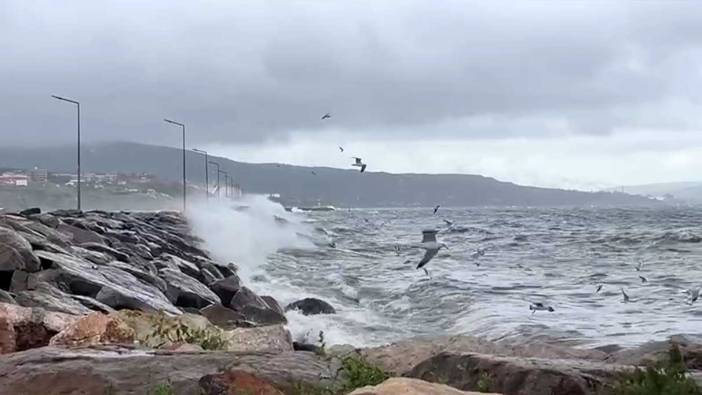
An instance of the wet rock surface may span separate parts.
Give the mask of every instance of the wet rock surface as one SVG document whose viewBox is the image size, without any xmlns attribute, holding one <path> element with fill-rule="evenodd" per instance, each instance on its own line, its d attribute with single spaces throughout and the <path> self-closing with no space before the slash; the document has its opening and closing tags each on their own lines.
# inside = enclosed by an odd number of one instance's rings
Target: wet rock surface
<svg viewBox="0 0 702 395">
<path fill-rule="evenodd" d="M 97 346 L 69 349 L 49 346 L 4 356 L 0 361 L 0 393 L 5 394 L 130 394 L 152 393 L 160 385 L 167 385 L 177 395 L 199 394 L 216 386 L 236 382 L 236 371 L 247 372 L 260 379 L 259 383 L 267 383 L 284 393 L 291 393 L 303 385 L 325 388 L 338 387 L 338 362 L 309 353 L 297 352 L 269 353 L 241 352 L 214 352 L 162 351 L 120 346 Z M 223 374 L 226 376 L 212 377 Z"/>
<path fill-rule="evenodd" d="M 117 212 L 64 210 L 46 213 L 30 209 L 22 215 L 0 215 L 0 289 L 3 301 L 30 307 L 39 307 L 69 314 L 87 314 L 94 311 L 106 313 L 124 309 L 151 312 L 163 311 L 174 316 L 187 311 L 199 311 L 209 306 L 219 304 L 235 312 L 225 319 L 207 310 L 209 317 L 226 324 L 227 327 L 280 324 L 287 322 L 278 304 L 273 298 L 264 300 L 249 289 L 241 286 L 234 264 L 216 262 L 200 246 L 200 240 L 192 235 L 184 216 L 174 212 Z"/>
<path fill-rule="evenodd" d="M 307 298 L 294 302 L 285 307 L 286 311 L 294 310 L 298 310 L 304 315 L 329 314 L 335 314 L 336 312 L 333 306 L 326 302 L 322 300 L 315 298 Z"/>
</svg>

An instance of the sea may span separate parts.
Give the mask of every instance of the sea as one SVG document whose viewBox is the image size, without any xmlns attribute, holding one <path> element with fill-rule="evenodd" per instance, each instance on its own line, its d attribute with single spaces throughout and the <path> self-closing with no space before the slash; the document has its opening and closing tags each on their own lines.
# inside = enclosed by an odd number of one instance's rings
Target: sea
<svg viewBox="0 0 702 395">
<path fill-rule="evenodd" d="M 308 296 L 328 301 L 338 314 L 310 316 L 288 311 L 288 327 L 297 341 L 317 342 L 321 331 L 326 344 L 379 345 L 416 336 L 469 335 L 494 339 L 535 339 L 591 347 L 610 345 L 631 346 L 677 334 L 699 334 L 702 330 L 702 298 L 693 304 L 686 290 L 702 287 L 702 207 L 610 208 L 480 208 L 441 207 L 435 214 L 433 208 L 344 209 L 322 212 L 287 212 L 280 206 L 259 197 L 245 202 L 192 214 L 195 229 L 218 259 L 226 259 L 238 264 L 245 283 L 259 293 L 275 296 L 283 305 Z M 425 251 L 412 246 L 421 241 L 424 229 L 438 230 L 437 240 L 447 245 L 426 265 L 429 275 L 415 267 Z M 529 305 L 537 303 L 553 307 L 553 311 L 531 311 Z"/>
</svg>

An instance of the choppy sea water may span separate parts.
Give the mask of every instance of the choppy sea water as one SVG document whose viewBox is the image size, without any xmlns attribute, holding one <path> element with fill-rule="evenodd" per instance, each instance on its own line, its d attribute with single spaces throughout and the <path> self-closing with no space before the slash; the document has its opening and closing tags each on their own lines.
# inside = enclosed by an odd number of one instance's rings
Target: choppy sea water
<svg viewBox="0 0 702 395">
<path fill-rule="evenodd" d="M 431 208 L 360 210 L 285 214 L 288 220 L 302 223 L 307 233 L 296 231 L 296 237 L 313 238 L 317 245 L 281 249 L 267 256 L 251 282 L 256 291 L 270 293 L 285 303 L 310 295 L 329 301 L 338 311 L 336 315 L 307 317 L 289 312 L 290 328 L 295 336 L 315 342 L 319 330 L 324 330 L 327 343 L 349 343 L 357 345 L 376 345 L 418 335 L 470 334 L 495 339 L 515 337 L 559 339 L 576 344 L 595 346 L 608 344 L 633 345 L 674 334 L 702 332 L 702 298 L 692 305 L 683 290 L 702 286 L 702 208 L 677 208 L 634 209 L 440 208 L 435 216 Z M 438 239 L 450 247 L 442 250 L 427 266 L 430 276 L 415 268 L 424 251 L 406 247 L 421 240 L 421 229 L 440 229 Z M 539 311 L 532 315 L 528 305 L 537 301 L 554 307 L 554 312 Z M 479 247 L 486 253 L 478 258 L 471 256 Z M 621 289 L 632 299 L 624 304 Z M 642 271 L 635 270 L 639 261 L 643 262 Z M 450 229 L 444 219 L 454 222 Z"/>
</svg>

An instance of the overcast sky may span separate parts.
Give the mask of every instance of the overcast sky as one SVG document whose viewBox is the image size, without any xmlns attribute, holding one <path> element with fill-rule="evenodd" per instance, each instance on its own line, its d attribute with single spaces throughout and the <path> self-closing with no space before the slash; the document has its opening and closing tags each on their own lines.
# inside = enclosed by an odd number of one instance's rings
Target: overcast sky
<svg viewBox="0 0 702 395">
<path fill-rule="evenodd" d="M 523 184 L 591 189 L 626 184 L 702 179 L 702 14 L 701 2 L 657 2 L 355 1 L 116 1 L 0 0 L 0 141 L 4 144 L 72 144 L 74 115 L 69 104 L 49 99 L 53 93 L 82 101 L 84 141 L 126 140 L 178 146 L 178 131 L 161 121 L 166 116 L 187 123 L 189 144 L 240 160 L 349 167 L 351 154 L 362 156 L 369 164 L 369 171 L 477 173 Z M 319 119 L 328 111 L 332 119 Z"/>
</svg>

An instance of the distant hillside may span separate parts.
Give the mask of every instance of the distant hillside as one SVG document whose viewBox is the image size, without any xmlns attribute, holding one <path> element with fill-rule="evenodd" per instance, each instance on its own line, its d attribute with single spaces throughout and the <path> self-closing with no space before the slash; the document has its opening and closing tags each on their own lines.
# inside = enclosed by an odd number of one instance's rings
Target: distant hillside
<svg viewBox="0 0 702 395">
<path fill-rule="evenodd" d="M 432 175 L 424 174 L 393 174 L 378 172 L 367 172 L 362 174 L 353 169 L 315 168 L 275 164 L 256 164 L 237 162 L 222 158 L 212 158 L 221 164 L 222 170 L 229 172 L 247 193 L 279 193 L 288 204 L 312 204 L 318 202 L 350 207 L 430 206 L 437 204 L 448 206 L 528 206 L 637 205 L 654 204 L 648 199 L 620 193 L 604 192 L 594 193 L 522 186 L 477 175 L 445 174 Z M 128 143 L 111 143 L 85 147 L 83 151 L 83 172 L 147 172 L 155 174 L 165 180 L 179 180 L 181 176 L 181 151 L 174 148 Z M 75 151 L 74 147 L 48 148 L 22 148 L 0 147 L 0 167 L 30 168 L 36 166 L 55 171 L 75 172 Z M 202 183 L 204 178 L 204 159 L 202 155 L 192 152 L 187 153 L 187 177 L 190 182 Z"/>
</svg>

